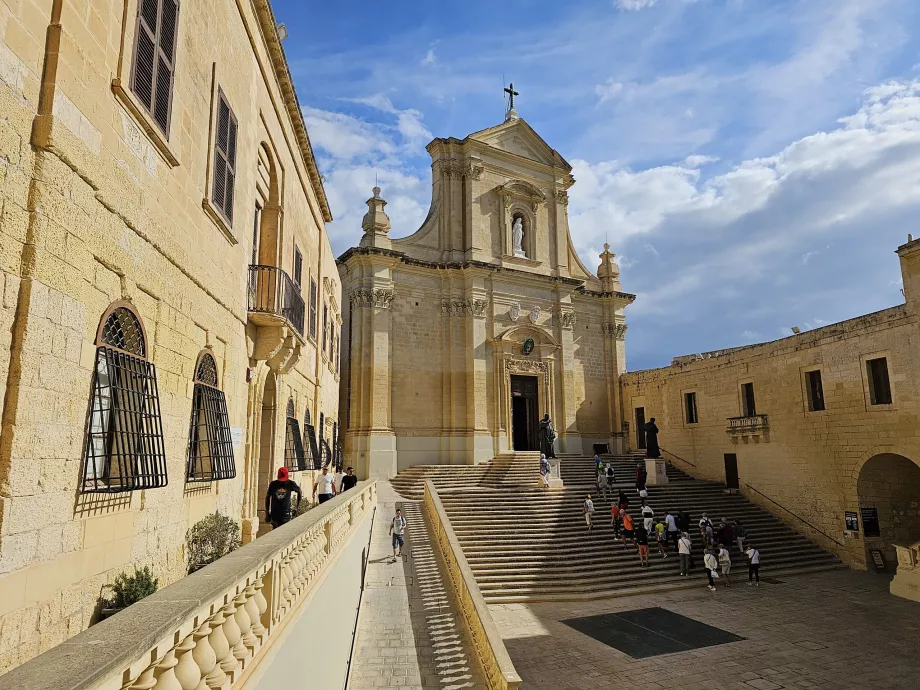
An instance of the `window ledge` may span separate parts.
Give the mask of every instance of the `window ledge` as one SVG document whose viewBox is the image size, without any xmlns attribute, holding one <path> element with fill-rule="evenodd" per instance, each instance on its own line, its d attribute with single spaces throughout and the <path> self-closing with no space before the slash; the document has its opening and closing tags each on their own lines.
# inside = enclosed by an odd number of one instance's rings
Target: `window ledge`
<svg viewBox="0 0 920 690">
<path fill-rule="evenodd" d="M 162 158 L 171 167 L 179 166 L 179 161 L 170 148 L 168 143 L 157 126 L 149 117 L 123 85 L 120 78 L 115 77 L 112 81 L 111 88 L 117 99 L 129 112 L 134 118 Z"/>
<path fill-rule="evenodd" d="M 536 260 L 518 256 L 506 255 L 501 255 L 501 258 L 506 262 L 513 264 L 536 267 L 542 265 L 543 262 Z"/>
<path fill-rule="evenodd" d="M 235 237 L 230 226 L 219 211 L 215 208 L 207 197 L 202 198 L 202 207 L 206 214 L 219 229 L 231 245 L 237 245 L 238 241 Z"/>
</svg>

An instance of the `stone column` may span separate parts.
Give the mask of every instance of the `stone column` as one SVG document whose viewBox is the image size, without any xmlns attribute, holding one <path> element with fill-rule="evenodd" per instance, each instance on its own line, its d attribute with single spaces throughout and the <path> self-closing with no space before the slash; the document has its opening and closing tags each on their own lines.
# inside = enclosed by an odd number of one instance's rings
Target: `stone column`
<svg viewBox="0 0 920 690">
<path fill-rule="evenodd" d="M 476 464 L 490 460 L 494 457 L 495 451 L 494 445 L 489 429 L 490 408 L 497 402 L 489 398 L 487 349 L 489 308 L 488 296 L 484 289 L 484 281 L 477 279 L 475 288 L 470 294 L 464 305 L 466 334 L 464 353 L 466 361 L 466 410 L 470 437 L 466 455 L 468 464 Z"/>
</svg>

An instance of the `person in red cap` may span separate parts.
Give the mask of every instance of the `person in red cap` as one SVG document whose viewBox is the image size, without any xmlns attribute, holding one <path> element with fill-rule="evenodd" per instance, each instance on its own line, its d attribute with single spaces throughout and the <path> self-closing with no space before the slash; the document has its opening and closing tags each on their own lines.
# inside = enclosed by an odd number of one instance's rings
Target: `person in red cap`
<svg viewBox="0 0 920 690">
<path fill-rule="evenodd" d="M 292 516 L 291 505 L 292 493 L 296 493 L 298 497 L 295 508 L 299 507 L 302 496 L 301 488 L 297 483 L 289 479 L 289 473 L 288 468 L 282 467 L 278 469 L 277 480 L 271 482 L 268 488 L 265 505 L 266 515 L 272 527 L 276 528 L 290 520 Z"/>
</svg>

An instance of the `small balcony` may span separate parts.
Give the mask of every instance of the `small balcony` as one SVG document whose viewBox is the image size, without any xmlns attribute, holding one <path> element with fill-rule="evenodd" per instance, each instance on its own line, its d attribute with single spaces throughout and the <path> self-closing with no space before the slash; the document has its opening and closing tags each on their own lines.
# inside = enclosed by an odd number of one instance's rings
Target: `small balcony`
<svg viewBox="0 0 920 690">
<path fill-rule="evenodd" d="M 729 425 L 726 431 L 729 435 L 732 442 L 737 443 L 740 441 L 747 443 L 753 440 L 754 442 L 769 441 L 769 427 L 767 415 L 751 415 L 728 418 Z"/>
<path fill-rule="evenodd" d="M 291 368 L 298 358 L 304 341 L 305 303 L 299 289 L 289 275 L 279 267 L 263 265 L 251 265 L 249 269 L 248 320 L 257 327 L 253 359 L 267 361 L 272 369 L 283 373 Z"/>
</svg>

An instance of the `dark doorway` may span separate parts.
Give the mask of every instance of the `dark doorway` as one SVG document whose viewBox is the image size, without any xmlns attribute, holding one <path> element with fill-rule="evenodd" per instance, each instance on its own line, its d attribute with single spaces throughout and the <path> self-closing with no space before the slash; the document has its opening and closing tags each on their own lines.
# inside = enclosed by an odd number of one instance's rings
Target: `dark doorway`
<svg viewBox="0 0 920 690">
<path fill-rule="evenodd" d="M 737 463 L 737 458 L 736 454 L 724 454 L 725 475 L 726 487 L 733 489 L 739 489 L 739 477 Z"/>
<path fill-rule="evenodd" d="M 636 431 L 637 437 L 637 448 L 641 450 L 646 449 L 645 424 L 645 414 L 644 407 L 635 408 Z"/>
<path fill-rule="evenodd" d="M 517 451 L 535 451 L 539 450 L 537 435 L 539 413 L 538 408 L 538 402 L 537 377 L 529 376 L 511 376 L 512 432 L 513 449 Z"/>
</svg>

